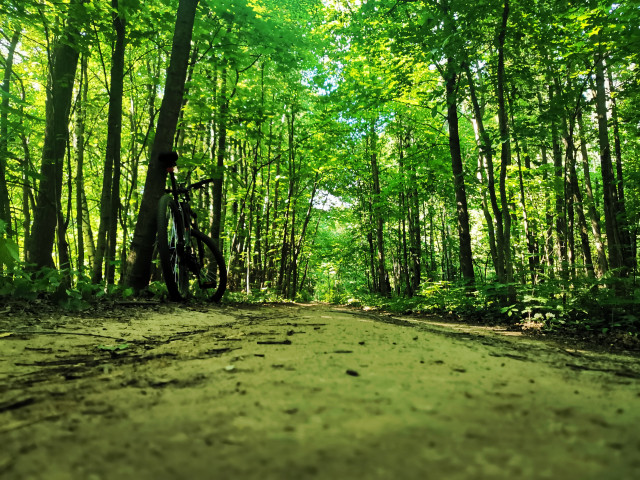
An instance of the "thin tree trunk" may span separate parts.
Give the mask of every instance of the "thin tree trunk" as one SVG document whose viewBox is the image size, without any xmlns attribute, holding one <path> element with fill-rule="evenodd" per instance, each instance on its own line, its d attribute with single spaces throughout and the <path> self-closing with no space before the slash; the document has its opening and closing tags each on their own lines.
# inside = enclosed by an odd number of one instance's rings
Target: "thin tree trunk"
<svg viewBox="0 0 640 480">
<path fill-rule="evenodd" d="M 0 86 L 2 93 L 2 99 L 0 103 L 0 221 L 4 222 L 5 226 L 5 233 L 10 239 L 14 234 L 12 224 L 10 202 L 6 180 L 6 169 L 8 157 L 8 138 L 9 140 L 8 128 L 9 95 L 12 75 L 14 54 L 21 34 L 20 30 L 16 30 L 11 38 L 8 48 L 2 85 Z M 0 274 L 2 271 L 3 264 L 0 261 Z"/>
<path fill-rule="evenodd" d="M 534 285 L 537 283 L 537 271 L 535 257 L 535 241 L 530 222 L 528 212 L 528 206 L 525 191 L 522 158 L 524 155 L 527 171 L 529 168 L 529 164 L 526 144 L 524 144 L 521 152 L 520 142 L 518 136 L 514 136 L 515 149 L 518 169 L 518 179 L 520 203 L 522 211 L 522 223 L 524 231 L 527 248 L 527 254 L 526 254 L 531 284 Z M 514 119 L 513 102 L 515 101 L 516 91 L 513 87 L 512 94 L 509 99 L 510 124 L 514 124 Z M 526 283 L 526 274 L 523 267 L 522 278 L 522 283 Z"/>
<path fill-rule="evenodd" d="M 619 129 L 618 110 L 612 74 L 610 68 L 606 68 L 607 77 L 609 88 L 609 95 L 611 106 L 611 121 L 613 128 L 614 149 L 616 162 L 616 182 L 618 198 L 623 207 L 625 204 L 624 183 L 622 165 L 622 150 Z"/>
<path fill-rule="evenodd" d="M 611 70 L 607 65 L 606 72 L 607 72 L 609 88 L 609 95 L 611 106 L 611 119 L 613 126 L 613 132 L 615 159 L 616 182 L 618 202 L 618 209 L 621 220 L 621 231 L 620 233 L 624 251 L 625 265 L 631 269 L 635 269 L 637 264 L 629 228 L 629 223 L 626 208 L 623 170 L 622 165 L 622 152 L 619 125 L 618 107 L 616 98 Z"/>
<path fill-rule="evenodd" d="M 89 212 L 87 199 L 85 194 L 83 190 L 81 202 L 82 200 L 83 219 L 84 227 L 83 229 L 85 238 L 84 243 L 88 251 L 88 262 L 89 266 L 92 266 L 95 258 L 95 244 L 93 232 L 92 227 L 90 221 L 90 212 Z"/>
<path fill-rule="evenodd" d="M 421 224 L 419 206 L 419 198 L 417 188 L 418 182 L 416 172 L 414 166 L 409 164 L 409 183 L 410 183 L 408 195 L 409 221 L 409 233 L 410 241 L 409 252 L 411 260 L 411 289 L 414 293 L 418 292 L 421 282 L 422 247 L 421 236 Z"/>
<path fill-rule="evenodd" d="M 600 151 L 601 170 L 603 183 L 605 223 L 610 264 L 611 268 L 616 269 L 619 276 L 625 276 L 627 263 L 625 257 L 625 247 L 621 233 L 622 229 L 620 223 L 623 219 L 620 215 L 619 202 L 612 162 L 608 126 L 608 117 L 606 100 L 604 60 L 602 53 L 597 53 L 595 65 L 596 99 L 596 109 L 598 121 L 598 136 Z"/>
<path fill-rule="evenodd" d="M 582 107 L 578 111 L 578 123 L 580 130 L 580 135 L 581 155 L 586 196 L 587 209 L 591 225 L 591 229 L 594 239 L 598 261 L 596 262 L 597 269 L 596 273 L 599 278 L 603 276 L 608 271 L 608 263 L 601 235 L 600 222 L 600 218 L 595 205 L 591 180 L 586 138 L 585 129 L 582 117 Z"/>
<path fill-rule="evenodd" d="M 93 267 L 92 281 L 97 284 L 103 279 L 103 261 L 106 282 L 110 284 L 114 283 L 115 255 L 118 219 L 118 211 L 120 203 L 120 165 L 122 110 L 123 98 L 125 41 L 125 22 L 119 10 L 118 0 L 112 0 L 112 23 L 116 36 L 112 59 L 109 95 L 109 107 L 107 121 L 107 135 L 106 154 L 100 208 L 100 222 L 97 241 L 96 258 Z"/>
<path fill-rule="evenodd" d="M 82 198 L 84 190 L 84 154 L 85 132 L 85 111 L 88 95 L 87 60 L 86 54 L 81 57 L 81 76 L 79 89 L 76 102 L 75 138 L 76 170 L 76 200 L 75 204 L 76 216 L 77 267 L 79 273 L 82 275 L 85 269 L 84 216 Z"/>
<path fill-rule="evenodd" d="M 575 154 L 571 159 L 569 166 L 569 181 L 572 194 L 573 205 L 576 211 L 578 218 L 578 227 L 580 236 L 582 252 L 588 277 L 594 277 L 595 273 L 589 240 L 588 228 L 584 212 L 584 207 L 583 198 L 578 181 L 575 165 Z"/>
<path fill-rule="evenodd" d="M 482 189 L 483 200 L 482 202 L 483 210 L 488 229 L 490 250 L 498 281 L 502 283 L 505 281 L 504 274 L 504 260 L 503 256 L 504 246 L 502 213 L 498 205 L 495 187 L 493 154 L 490 136 L 485 130 L 482 112 L 469 66 L 465 63 L 464 67 L 468 81 L 474 116 L 474 131 L 479 151 L 478 164 L 478 176 L 481 183 L 487 185 L 487 189 Z M 490 216 L 492 211 L 498 225 L 494 228 L 493 218 Z M 488 189 L 491 212 L 489 208 L 486 190 Z"/>
<path fill-rule="evenodd" d="M 23 184 L 22 193 L 23 229 L 23 237 L 25 240 L 29 238 L 30 234 L 31 216 L 31 212 L 35 210 L 35 201 L 34 201 L 29 172 L 30 171 L 31 159 L 28 140 L 24 133 L 20 134 L 24 155 L 24 159 L 21 166 L 22 168 L 22 180 Z"/>
<path fill-rule="evenodd" d="M 105 272 L 107 283 L 111 284 L 115 283 L 116 257 L 116 249 L 118 241 L 117 233 L 121 202 L 120 198 L 121 162 L 122 109 L 124 86 L 124 66 L 126 43 L 126 20 L 123 16 L 122 9 L 118 4 L 118 0 L 112 0 L 114 28 L 116 32 L 116 39 L 112 62 L 111 77 L 111 94 L 113 98 L 113 104 L 110 100 L 109 121 L 109 126 L 113 129 L 108 132 L 108 137 L 113 139 L 112 150 L 109 150 L 109 140 L 107 144 L 107 155 L 112 155 L 113 163 L 113 177 L 109 208 L 110 210 L 109 217 L 110 221 L 107 236 L 107 250 Z M 111 119 L 111 106 L 115 111 Z"/>
<path fill-rule="evenodd" d="M 579 226 L 578 227 L 581 233 L 580 224 L 580 214 L 584 220 L 581 196 L 577 183 L 577 175 L 575 169 L 575 161 L 576 153 L 573 135 L 575 120 L 569 117 L 570 124 L 568 129 L 565 121 L 563 121 L 563 138 L 565 149 L 566 204 L 568 223 L 567 227 L 568 239 L 568 257 L 570 269 L 573 278 L 575 275 L 575 265 L 576 261 L 575 246 L 575 214 L 577 209 Z M 582 249 L 586 264 L 587 271 L 593 276 L 593 268 L 591 258 L 590 248 L 587 241 L 585 253 L 584 239 L 581 235 L 581 242 L 584 244 Z M 580 202 L 575 201 L 579 196 Z M 588 257 L 588 264 L 586 261 Z"/>
<path fill-rule="evenodd" d="M 504 260 L 505 281 L 508 285 L 506 301 L 512 304 L 515 300 L 515 290 L 512 285 L 513 279 L 513 265 L 511 255 L 511 217 L 509 213 L 509 201 L 506 188 L 507 169 L 511 161 L 511 151 L 510 136 L 505 97 L 505 84 L 506 80 L 504 56 L 504 49 L 509 13 L 509 0 L 505 0 L 502 17 L 502 21 L 498 36 L 498 57 L 497 80 L 498 115 L 501 145 L 501 155 L 500 178 L 499 184 L 503 225 L 503 235 L 502 256 Z"/>
<path fill-rule="evenodd" d="M 229 100 L 227 97 L 227 84 L 228 78 L 227 67 L 225 66 L 222 71 L 221 80 L 221 88 L 219 104 L 220 105 L 218 131 L 218 136 L 216 162 L 216 166 L 213 177 L 214 179 L 212 191 L 213 203 L 213 218 L 211 232 L 211 236 L 214 242 L 220 249 L 220 238 L 222 231 L 222 206 L 224 175 L 224 167 L 227 144 L 227 120 L 229 104 Z"/>
<path fill-rule="evenodd" d="M 298 261 L 303 249 L 304 242 L 306 235 L 307 228 L 313 212 L 313 208 L 318 185 L 319 175 L 317 172 L 314 182 L 307 210 L 299 237 L 293 253 L 293 264 L 295 267 L 296 274 L 293 275 L 293 279 L 290 297 L 291 300 L 295 300 L 298 289 L 298 280 L 297 275 Z"/>
<path fill-rule="evenodd" d="M 369 155 L 371 164 L 373 187 L 373 210 L 376 234 L 377 258 L 377 269 L 379 280 L 379 293 L 384 296 L 389 295 L 389 284 L 387 278 L 385 253 L 384 244 L 384 221 L 382 213 L 382 200 L 379 176 L 379 170 L 377 152 L 377 134 L 373 123 L 371 123 L 369 135 L 370 145 Z"/>
<path fill-rule="evenodd" d="M 554 272 L 553 267 L 554 263 L 553 244 L 553 227 L 552 202 L 551 196 L 549 192 L 549 180 L 547 171 L 548 161 L 548 156 L 547 143 L 548 139 L 545 134 L 546 130 L 540 133 L 543 135 L 540 147 L 541 163 L 543 170 L 543 181 L 547 188 L 545 188 L 545 212 L 547 212 L 545 216 L 544 245 L 544 253 L 543 258 L 547 268 L 546 269 L 547 276 L 553 276 Z M 537 94 L 539 110 L 541 117 L 544 113 L 544 106 L 541 93 L 539 91 Z"/>
<path fill-rule="evenodd" d="M 567 229 L 565 213 L 565 189 L 564 172 L 562 154 L 558 124 L 561 120 L 552 114 L 551 119 L 552 143 L 552 151 L 554 163 L 554 172 L 555 214 L 556 254 L 558 261 L 558 267 L 562 278 L 568 278 L 567 237 Z M 549 84 L 549 102 L 551 107 L 558 111 L 562 110 L 556 103 L 556 95 L 555 88 L 559 88 L 556 81 L 556 86 Z"/>
</svg>

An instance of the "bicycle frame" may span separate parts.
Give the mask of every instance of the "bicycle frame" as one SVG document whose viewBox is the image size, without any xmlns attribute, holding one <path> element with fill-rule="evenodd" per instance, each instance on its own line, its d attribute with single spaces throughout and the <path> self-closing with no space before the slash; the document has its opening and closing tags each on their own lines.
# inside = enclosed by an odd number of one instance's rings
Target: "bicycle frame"
<svg viewBox="0 0 640 480">
<path fill-rule="evenodd" d="M 198 229 L 197 213 L 191 208 L 191 191 L 199 189 L 215 180 L 207 179 L 190 184 L 178 182 L 176 178 L 177 154 L 173 153 L 160 155 L 159 160 L 166 169 L 170 182 L 170 187 L 165 189 L 166 194 L 161 199 L 159 211 L 159 218 L 164 218 L 165 208 L 173 208 L 173 214 L 178 223 L 172 227 L 173 249 L 177 255 L 177 259 L 170 260 L 171 254 L 171 247 L 161 251 L 165 281 L 169 287 L 171 295 L 178 300 L 184 297 L 178 286 L 181 281 L 172 276 L 178 271 L 172 269 L 170 262 L 178 262 L 173 265 L 181 265 L 197 278 L 200 288 L 217 288 L 213 296 L 214 301 L 218 301 L 222 297 L 226 284 L 226 269 L 222 255 L 211 238 Z M 162 244 L 168 240 L 165 232 Z M 167 225 L 166 221 L 159 221 L 164 225 L 163 230 Z M 211 262 L 215 265 L 214 270 L 210 270 Z M 174 279 L 168 281 L 167 275 Z M 213 271 L 215 277 L 210 277 Z M 218 281 L 215 275 L 219 275 Z"/>
</svg>

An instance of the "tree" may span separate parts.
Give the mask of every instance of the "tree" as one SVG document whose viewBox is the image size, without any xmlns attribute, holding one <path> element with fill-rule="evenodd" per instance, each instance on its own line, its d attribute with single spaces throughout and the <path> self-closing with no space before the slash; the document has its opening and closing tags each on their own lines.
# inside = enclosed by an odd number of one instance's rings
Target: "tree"
<svg viewBox="0 0 640 480">
<path fill-rule="evenodd" d="M 31 234 L 26 243 L 26 260 L 38 268 L 55 266 L 52 257 L 55 233 L 61 207 L 63 164 L 68 137 L 68 129 L 70 110 L 75 76 L 79 53 L 79 40 L 83 21 L 82 10 L 83 0 L 71 0 L 66 18 L 67 22 L 54 44 L 49 61 L 49 79 L 47 89 L 46 114 L 46 122 L 39 187 Z"/>
<path fill-rule="evenodd" d="M 458 219 L 459 253 L 460 268 L 465 283 L 472 285 L 475 280 L 471 243 L 467 198 L 464 177 L 464 171 L 460 143 L 458 123 L 457 92 L 457 77 L 451 59 L 447 59 L 447 71 L 445 75 L 447 106 L 447 117 L 449 129 L 449 144 L 454 182 L 457 215 Z"/>
<path fill-rule="evenodd" d="M 118 0 L 112 0 L 112 22 L 115 38 L 111 59 L 112 59 L 109 93 L 109 105 L 107 121 L 107 138 L 102 190 L 100 206 L 100 225 L 98 231 L 96 253 L 93 269 L 92 279 L 94 283 L 99 283 L 102 279 L 103 260 L 106 260 L 106 282 L 114 283 L 117 237 L 118 215 L 120 204 L 121 142 L 123 96 L 124 84 L 124 66 L 126 42 L 126 20 L 123 15 L 123 9 Z"/>
<path fill-rule="evenodd" d="M 10 88 L 15 50 L 20 38 L 20 30 L 16 30 L 13 34 L 10 40 L 5 61 L 5 66 L 2 85 L 0 87 L 0 93 L 2 97 L 0 104 L 0 221 L 3 221 L 6 227 L 7 238 L 13 237 L 13 232 L 9 193 L 7 187 L 6 170 L 8 155 L 8 139 L 9 125 L 8 116 L 10 105 Z M 0 260 L 0 269 L 2 266 L 2 260 Z"/>
<path fill-rule="evenodd" d="M 151 273 L 151 262 L 156 231 L 156 218 L 157 206 L 165 185 L 167 172 L 161 166 L 158 158 L 161 153 L 171 151 L 182 104 L 193 29 L 198 0 L 180 0 L 177 12 L 170 61 L 165 86 L 165 92 L 160 109 L 153 145 L 151 150 L 144 191 L 129 255 L 126 282 L 128 286 L 138 290 L 145 288 L 148 284 Z"/>
</svg>

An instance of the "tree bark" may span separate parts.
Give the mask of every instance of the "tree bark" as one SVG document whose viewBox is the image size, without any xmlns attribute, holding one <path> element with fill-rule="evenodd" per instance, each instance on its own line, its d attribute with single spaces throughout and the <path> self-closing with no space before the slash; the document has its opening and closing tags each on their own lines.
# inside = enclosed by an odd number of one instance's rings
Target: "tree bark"
<svg viewBox="0 0 640 480">
<path fill-rule="evenodd" d="M 213 176 L 214 180 L 212 188 L 213 206 L 213 215 L 211 231 L 211 236 L 214 242 L 220 249 L 220 238 L 222 231 L 222 208 L 224 173 L 224 167 L 226 151 L 227 137 L 227 120 L 229 105 L 229 100 L 227 97 L 227 66 L 222 69 L 221 82 L 222 83 L 219 103 L 220 107 L 219 112 L 218 137 L 216 160 L 216 166 Z"/>
<path fill-rule="evenodd" d="M 156 232 L 157 205 L 165 187 L 167 173 L 160 164 L 158 158 L 160 153 L 171 151 L 183 98 L 193 28 L 198 0 L 180 0 L 177 13 L 170 62 L 167 72 L 164 94 L 158 117 L 158 121 L 154 141 L 152 146 L 143 195 L 129 255 L 127 273 L 125 280 L 126 285 L 138 291 L 146 287 L 149 281 L 151 272 L 151 262 Z"/>
<path fill-rule="evenodd" d="M 79 89 L 76 101 L 75 124 L 75 132 L 76 178 L 76 200 L 75 204 L 76 218 L 77 267 L 78 273 L 84 274 L 85 264 L 84 222 L 86 221 L 84 215 L 83 207 L 84 177 L 84 154 L 85 132 L 85 111 L 88 94 L 87 63 L 87 58 L 84 54 L 81 59 L 81 77 L 79 83 Z"/>
<path fill-rule="evenodd" d="M 543 262 L 546 266 L 546 272 L 549 277 L 554 275 L 553 267 L 554 263 L 553 244 L 553 226 L 552 201 L 548 186 L 549 184 L 548 169 L 548 155 L 546 129 L 541 132 L 540 154 L 541 158 L 541 166 L 543 170 L 543 182 L 548 187 L 544 189 L 545 202 L 544 200 L 545 222 L 545 227 L 543 235 L 544 239 L 544 249 Z M 537 92 L 538 105 L 540 116 L 544 115 L 544 105 L 541 93 Z"/>
<path fill-rule="evenodd" d="M 511 285 L 513 281 L 513 267 L 511 253 L 511 217 L 509 213 L 509 201 L 506 188 L 507 169 L 511 162 L 511 150 L 509 126 L 505 98 L 505 84 L 506 80 L 504 54 L 504 49 L 509 13 L 509 1 L 505 0 L 502 17 L 502 21 L 498 36 L 498 56 L 497 79 L 498 113 L 499 126 L 501 143 L 501 159 L 499 187 L 502 211 L 503 227 L 503 235 L 502 256 L 504 260 L 504 281 L 509 285 L 505 300 L 509 303 L 515 302 L 515 291 Z"/>
<path fill-rule="evenodd" d="M 564 171 L 561 146 L 560 143 L 559 122 L 565 119 L 559 119 L 556 114 L 551 114 L 551 121 L 552 143 L 552 152 L 554 164 L 554 182 L 553 182 L 555 198 L 555 223 L 556 245 L 556 256 L 558 260 L 558 268 L 562 278 L 567 278 L 568 270 L 567 245 L 567 227 L 565 213 L 565 192 Z M 562 111 L 562 107 L 556 104 L 556 93 L 555 89 L 559 88 L 557 81 L 554 85 L 549 85 L 549 101 L 551 108 L 558 112 Z"/>
<path fill-rule="evenodd" d="M 581 158 L 582 162 L 587 209 L 591 225 L 591 229 L 594 239 L 596 250 L 598 260 L 596 264 L 597 268 L 596 273 L 599 278 L 603 276 L 608 270 L 608 263 L 604 246 L 602 239 L 600 225 L 600 217 L 595 207 L 595 203 L 592 186 L 584 123 L 582 119 L 582 106 L 578 111 L 578 123 L 580 131 Z"/>
<path fill-rule="evenodd" d="M 584 212 L 584 205 L 582 193 L 579 186 L 575 162 L 576 164 L 575 154 L 570 155 L 567 152 L 568 170 L 568 177 L 569 187 L 571 194 L 572 201 L 578 217 L 578 226 L 581 243 L 581 247 L 585 264 L 585 268 L 589 277 L 595 277 L 595 272 L 588 235 L 588 229 Z M 571 128 L 567 141 L 573 143 L 573 128 Z M 575 151 L 572 146 L 571 151 Z"/>
<path fill-rule="evenodd" d="M 122 112 L 124 81 L 124 67 L 126 43 L 125 31 L 126 27 L 126 20 L 123 16 L 122 9 L 118 4 L 118 0 L 112 0 L 114 29 L 116 33 L 116 37 L 111 74 L 111 83 L 109 115 L 109 130 L 107 144 L 107 155 L 111 155 L 113 166 L 113 176 L 109 207 L 109 220 L 107 234 L 107 240 L 105 274 L 107 283 L 111 284 L 115 282 L 117 236 L 120 207 L 121 150 Z M 111 138 L 112 145 L 108 144 Z"/>
<path fill-rule="evenodd" d="M 627 263 L 625 256 L 625 247 L 621 233 L 622 229 L 620 222 L 625 221 L 618 206 L 620 206 L 612 162 L 608 128 L 608 117 L 606 99 L 604 58 L 602 52 L 597 52 L 595 61 L 596 107 L 598 122 L 598 135 L 600 154 L 601 171 L 603 183 L 604 203 L 605 223 L 610 266 L 617 271 L 618 276 L 625 276 Z"/>
<path fill-rule="evenodd" d="M 114 265 L 118 218 L 117 218 L 120 201 L 120 164 L 123 96 L 125 41 L 125 20 L 119 10 L 118 0 L 112 0 L 112 23 L 115 34 L 115 42 L 113 50 L 110 78 L 109 103 L 107 122 L 107 138 L 100 209 L 100 222 L 98 231 L 95 261 L 93 267 L 92 281 L 97 284 L 103 279 L 103 261 L 106 282 L 114 283 Z"/>
<path fill-rule="evenodd" d="M 382 213 L 382 198 L 379 177 L 379 169 L 377 153 L 377 135 L 373 121 L 370 127 L 369 141 L 370 139 L 370 148 L 369 155 L 371 164 L 373 188 L 373 211 L 375 224 L 377 253 L 377 273 L 379 280 L 379 288 L 378 293 L 384 296 L 389 295 L 389 283 L 387 277 L 384 241 L 384 221 Z"/>
<path fill-rule="evenodd" d="M 8 157 L 8 141 L 9 137 L 8 124 L 9 99 L 10 85 L 12 75 L 14 54 L 21 34 L 20 30 L 16 30 L 11 38 L 8 48 L 2 85 L 0 87 L 2 91 L 2 100 L 0 104 L 0 220 L 4 222 L 6 226 L 5 234 L 10 238 L 14 235 L 11 216 L 10 201 L 6 180 L 6 169 Z M 0 273 L 2 268 L 2 263 L 0 263 Z"/>
<path fill-rule="evenodd" d="M 505 283 L 504 262 L 504 242 L 502 212 L 498 204 L 495 185 L 493 154 L 491 139 L 484 126 L 483 115 L 477 96 L 475 85 L 469 66 L 465 64 L 464 66 L 469 86 L 470 96 L 474 110 L 476 140 L 479 151 L 479 174 L 481 179 L 485 178 L 484 172 L 486 172 L 486 182 L 492 212 L 496 222 L 495 228 L 487 203 L 486 194 L 483 188 L 483 209 L 488 228 L 491 253 L 497 278 L 500 283 Z"/>
<path fill-rule="evenodd" d="M 613 127 L 614 150 L 615 154 L 616 189 L 618 200 L 618 209 L 621 220 L 621 238 L 623 245 L 626 268 L 635 269 L 637 264 L 629 228 L 629 223 L 626 207 L 623 170 L 622 163 L 622 151 L 619 127 L 619 121 L 618 108 L 611 69 L 607 66 L 606 70 L 608 79 L 609 91 L 609 95 L 611 106 L 611 120 Z"/>
<path fill-rule="evenodd" d="M 60 207 L 64 159 L 68 137 L 68 127 L 73 88 L 79 53 L 75 45 L 80 33 L 80 17 L 72 10 L 81 4 L 83 0 L 73 0 L 70 6 L 69 22 L 66 30 L 54 46 L 49 67 L 50 71 L 47 92 L 45 119 L 45 133 L 40 174 L 41 178 L 38 191 L 37 201 L 31 233 L 26 245 L 26 260 L 37 269 L 55 266 L 52 257 L 56 226 Z"/>
<path fill-rule="evenodd" d="M 449 128 L 449 144 L 456 202 L 457 216 L 457 224 L 459 240 L 459 259 L 462 278 L 465 284 L 471 285 L 475 282 L 473 264 L 468 209 L 464 177 L 464 171 L 460 145 L 457 100 L 457 76 L 454 71 L 452 59 L 447 59 L 446 93 L 447 103 L 447 117 Z"/>
</svg>

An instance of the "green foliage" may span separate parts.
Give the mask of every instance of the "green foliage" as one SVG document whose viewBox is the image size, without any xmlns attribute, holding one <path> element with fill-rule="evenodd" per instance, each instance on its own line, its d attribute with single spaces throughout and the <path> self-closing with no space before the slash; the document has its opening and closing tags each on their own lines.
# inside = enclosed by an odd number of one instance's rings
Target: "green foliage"
<svg viewBox="0 0 640 480">
<path fill-rule="evenodd" d="M 17 261 L 12 268 L 4 273 L 0 278 L 0 298 L 4 297 L 8 299 L 31 301 L 38 299 L 54 302 L 63 308 L 70 311 L 81 311 L 89 309 L 97 302 L 108 300 L 125 300 L 131 298 L 134 294 L 133 289 L 117 285 L 93 284 L 90 278 L 80 272 L 71 272 L 50 268 L 45 268 L 35 272 L 32 267 Z M 68 286 L 70 275 L 76 280 L 72 286 Z M 160 299 L 160 295 L 155 295 Z"/>
<path fill-rule="evenodd" d="M 632 280 L 611 272 L 597 281 L 586 276 L 578 225 L 573 224 L 573 265 L 557 257 L 557 221 L 569 217 L 570 189 L 552 156 L 557 153 L 564 169 L 568 153 L 552 127 L 567 124 L 578 150 L 576 169 L 585 207 L 586 175 L 592 176 L 597 222 L 602 223 L 603 197 L 594 104 L 577 100 L 594 97 L 593 57 L 602 46 L 607 52 L 606 66 L 613 79 L 611 95 L 617 108 L 628 224 L 637 226 L 640 215 L 640 146 L 638 133 L 640 97 L 638 10 L 634 2 L 512 2 L 505 40 L 506 83 L 512 153 L 503 184 L 512 225 L 513 284 L 497 284 L 490 233 L 497 228 L 496 210 L 487 197 L 490 172 L 497 189 L 502 144 L 496 119 L 498 110 L 496 38 L 504 3 L 490 0 L 436 2 L 280 0 L 201 0 L 193 36 L 193 53 L 177 139 L 183 169 L 192 171 L 192 180 L 223 176 L 220 242 L 229 264 L 231 290 L 225 302 L 318 301 L 383 308 L 395 312 L 451 313 L 514 323 L 534 321 L 549 329 L 638 330 L 638 292 Z M 2 93 L 6 152 L 1 152 L 11 214 L 12 238 L 0 233 L 0 295 L 29 300 L 48 297 L 70 309 L 86 309 L 94 299 L 131 299 L 134 291 L 117 285 L 93 284 L 84 272 L 90 265 L 90 231 L 98 228 L 107 131 L 105 119 L 113 34 L 111 11 L 105 2 L 13 2 L 5 15 L 5 31 L 23 31 L 8 91 Z M 122 128 L 120 211 L 117 220 L 116 279 L 122 270 L 133 235 L 172 41 L 177 1 L 120 0 L 119 8 L 127 20 L 126 78 Z M 74 43 L 87 62 L 87 72 L 76 76 L 73 126 L 83 120 L 83 144 L 70 143 L 60 186 L 72 269 L 34 272 L 19 262 L 36 205 L 45 125 L 44 118 L 50 52 L 46 48 L 65 30 L 69 16 L 77 16 L 87 28 Z M 446 116 L 445 76 L 455 74 L 459 99 L 460 141 L 471 222 L 476 279 L 474 290 L 459 284 L 457 224 Z M 377 254 L 384 249 L 391 296 L 374 296 Z M 201 191 L 196 202 L 203 229 L 211 227 L 213 190 Z M 481 149 L 476 137 L 477 116 L 470 102 L 474 87 L 487 136 Z M 79 237 L 75 195 L 80 190 L 86 197 L 83 239 Z M 167 297 L 165 284 L 153 281 L 143 293 L 159 300 Z M 374 190 L 371 158 L 375 154 L 379 169 L 379 195 Z M 481 165 L 487 152 L 493 153 L 493 172 Z M 383 212 L 382 239 L 377 238 L 377 212 Z M 224 120 L 227 149 L 219 151 Z M 585 126 L 576 124 L 577 107 L 581 108 Z M 8 36 L 0 40 L 0 54 L 5 55 Z M 587 242 L 594 251 L 594 233 L 589 230 Z M 81 172 L 76 154 L 85 154 Z M 82 175 L 83 186 L 73 183 Z"/>
<path fill-rule="evenodd" d="M 0 266 L 6 265 L 11 269 L 19 260 L 19 248 L 16 242 L 4 235 L 6 230 L 6 222 L 0 219 Z"/>
<path fill-rule="evenodd" d="M 263 289 L 258 291 L 254 290 L 249 295 L 245 292 L 228 292 L 223 298 L 224 303 L 236 304 L 252 304 L 275 303 L 291 303 L 292 301 L 285 298 L 271 289 Z"/>
</svg>

